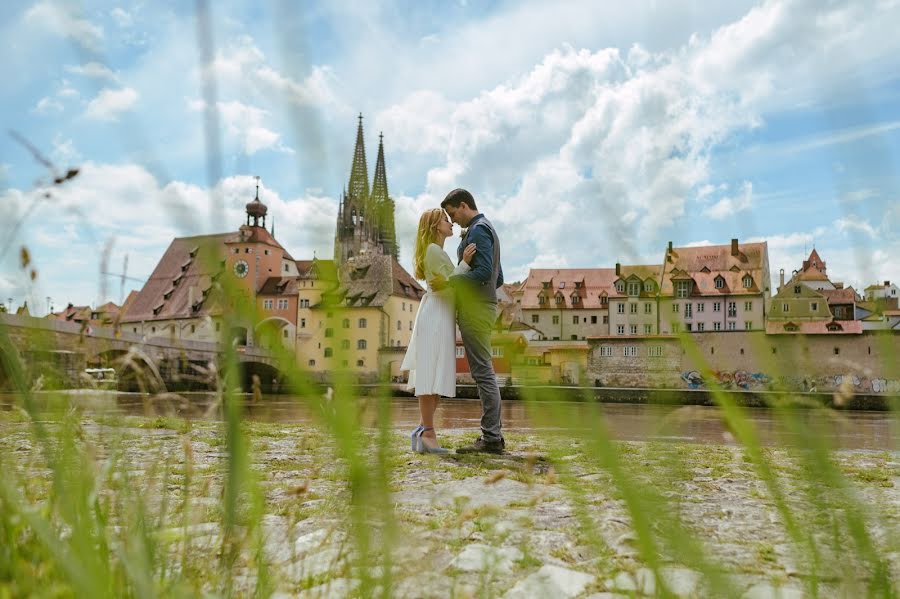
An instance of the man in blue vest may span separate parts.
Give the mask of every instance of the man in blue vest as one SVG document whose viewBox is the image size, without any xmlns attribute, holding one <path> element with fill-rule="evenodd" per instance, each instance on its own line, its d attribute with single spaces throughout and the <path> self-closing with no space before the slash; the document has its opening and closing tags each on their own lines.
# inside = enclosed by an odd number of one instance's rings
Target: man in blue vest
<svg viewBox="0 0 900 599">
<path fill-rule="evenodd" d="M 441 205 L 451 220 L 466 229 L 457 251 L 458 261 L 462 260 L 463 251 L 468 244 L 475 243 L 476 251 L 468 272 L 451 276 L 448 283 L 456 292 L 457 318 L 471 374 L 476 383 L 482 405 L 481 436 L 471 445 L 457 449 L 457 453 L 504 453 L 505 443 L 501 431 L 501 398 L 493 366 L 490 337 L 496 318 L 497 295 L 495 290 L 503 284 L 499 239 L 493 226 L 478 210 L 473 196 L 466 189 L 455 189 L 448 194 Z"/>
</svg>

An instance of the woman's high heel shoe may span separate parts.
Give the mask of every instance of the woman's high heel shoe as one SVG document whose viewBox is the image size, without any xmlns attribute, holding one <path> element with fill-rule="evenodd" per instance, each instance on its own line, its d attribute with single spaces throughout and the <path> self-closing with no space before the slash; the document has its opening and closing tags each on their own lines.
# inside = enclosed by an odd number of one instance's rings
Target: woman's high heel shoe
<svg viewBox="0 0 900 599">
<path fill-rule="evenodd" d="M 450 451 L 442 447 L 428 447 L 423 440 L 423 433 L 427 431 L 434 431 L 433 427 L 423 427 L 418 434 L 417 439 L 418 442 L 416 451 L 420 453 L 441 454 L 446 454 Z"/>
<path fill-rule="evenodd" d="M 420 424 L 413 430 L 410 436 L 411 440 L 411 451 L 418 451 L 418 437 L 424 428 L 424 426 Z"/>
</svg>

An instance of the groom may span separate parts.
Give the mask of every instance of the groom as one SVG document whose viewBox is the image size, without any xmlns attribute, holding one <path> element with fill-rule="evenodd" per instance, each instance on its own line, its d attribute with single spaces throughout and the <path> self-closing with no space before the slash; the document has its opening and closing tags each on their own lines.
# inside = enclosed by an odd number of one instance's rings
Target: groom
<svg viewBox="0 0 900 599">
<path fill-rule="evenodd" d="M 482 406 L 481 430 L 483 434 L 471 445 L 457 449 L 457 453 L 503 453 L 505 442 L 501 433 L 501 398 L 492 362 L 490 335 L 496 319 L 497 290 L 503 283 L 503 275 L 500 263 L 500 247 L 498 235 L 492 224 L 478 211 L 474 198 L 466 189 L 455 189 L 446 196 L 441 205 L 451 220 L 466 229 L 457 251 L 458 261 L 462 261 L 463 251 L 468 244 L 475 243 L 476 251 L 469 271 L 463 274 L 451 275 L 448 284 L 456 290 L 458 323 L 471 373 L 476 383 Z"/>
</svg>

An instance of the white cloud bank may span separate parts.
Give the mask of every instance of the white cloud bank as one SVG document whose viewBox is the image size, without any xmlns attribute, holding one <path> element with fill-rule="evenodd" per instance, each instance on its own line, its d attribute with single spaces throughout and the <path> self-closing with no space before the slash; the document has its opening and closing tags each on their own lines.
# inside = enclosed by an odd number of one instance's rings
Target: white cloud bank
<svg viewBox="0 0 900 599">
<path fill-rule="evenodd" d="M 103 88 L 86 106 L 83 116 L 88 119 L 99 121 L 117 121 L 123 113 L 133 108 L 138 101 L 139 95 L 137 91 L 129 87 L 118 89 Z"/>
</svg>

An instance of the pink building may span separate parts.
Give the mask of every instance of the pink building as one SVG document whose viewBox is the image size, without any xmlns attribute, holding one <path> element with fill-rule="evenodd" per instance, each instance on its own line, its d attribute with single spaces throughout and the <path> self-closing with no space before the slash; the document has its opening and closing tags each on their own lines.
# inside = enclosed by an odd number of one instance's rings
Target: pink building
<svg viewBox="0 0 900 599">
<path fill-rule="evenodd" d="M 767 242 L 739 244 L 738 239 L 732 239 L 730 245 L 721 245 L 673 248 L 671 241 L 665 253 L 660 295 L 660 333 L 665 334 L 684 332 L 730 331 L 765 331 L 766 308 L 771 294 Z"/>
<path fill-rule="evenodd" d="M 583 340 L 587 337 L 609 335 L 609 297 L 615 293 L 614 284 L 616 277 L 614 269 L 594 268 L 578 269 L 531 269 L 527 278 L 515 294 L 521 321 L 538 330 L 546 340 Z"/>
</svg>

